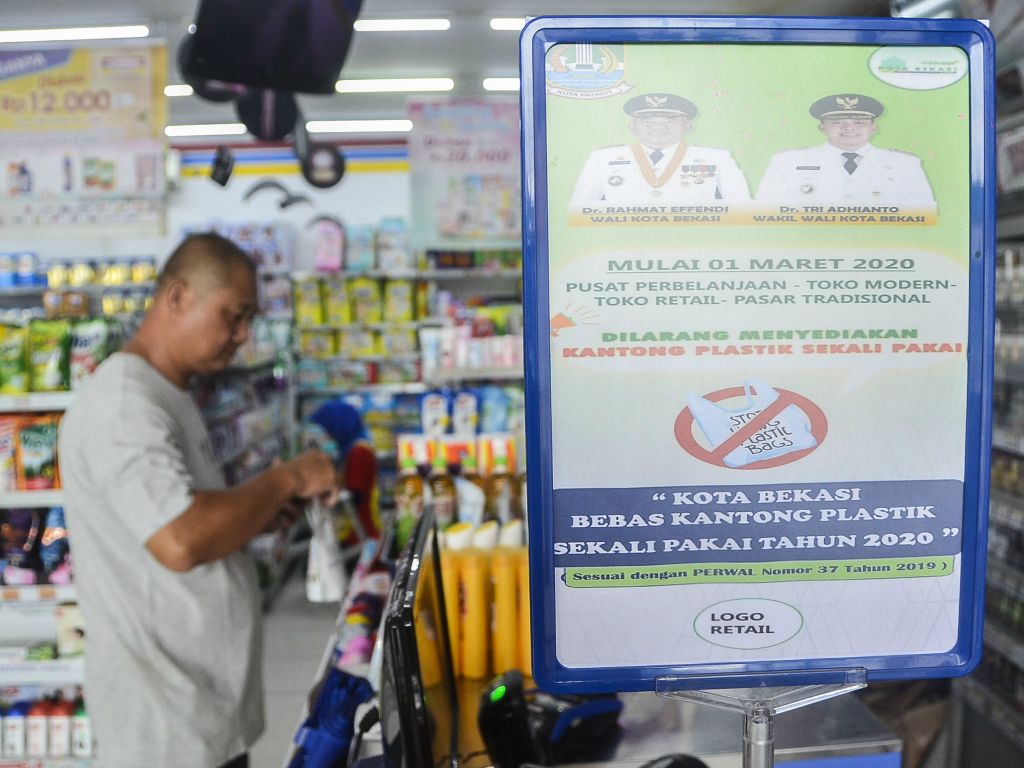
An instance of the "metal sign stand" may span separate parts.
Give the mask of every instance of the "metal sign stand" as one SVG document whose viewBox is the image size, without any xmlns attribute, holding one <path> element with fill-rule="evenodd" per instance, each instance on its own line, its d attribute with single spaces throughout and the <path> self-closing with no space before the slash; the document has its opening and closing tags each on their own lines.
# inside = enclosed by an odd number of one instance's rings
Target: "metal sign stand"
<svg viewBox="0 0 1024 768">
<path fill-rule="evenodd" d="M 676 676 L 667 676 L 656 678 L 656 695 L 689 701 L 731 712 L 743 713 L 743 768 L 773 768 L 775 747 L 774 725 L 776 715 L 781 714 L 863 688 L 867 683 L 867 669 L 840 670 L 841 682 L 798 686 L 766 686 L 757 682 L 765 677 L 759 674 L 743 674 L 734 676 L 738 682 L 748 681 L 750 686 L 725 689 L 697 690 L 681 689 L 689 678 Z"/>
</svg>

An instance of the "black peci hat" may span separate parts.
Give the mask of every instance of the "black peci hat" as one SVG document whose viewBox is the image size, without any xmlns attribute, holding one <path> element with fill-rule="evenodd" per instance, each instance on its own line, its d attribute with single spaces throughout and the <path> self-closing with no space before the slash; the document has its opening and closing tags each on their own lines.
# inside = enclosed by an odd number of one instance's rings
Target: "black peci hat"
<svg viewBox="0 0 1024 768">
<path fill-rule="evenodd" d="M 694 118 L 697 113 L 697 107 L 689 100 L 677 95 L 666 93 L 649 93 L 630 98 L 623 106 L 624 111 L 631 116 L 655 116 L 659 115 L 670 116 L 684 115 L 688 120 Z"/>
</svg>

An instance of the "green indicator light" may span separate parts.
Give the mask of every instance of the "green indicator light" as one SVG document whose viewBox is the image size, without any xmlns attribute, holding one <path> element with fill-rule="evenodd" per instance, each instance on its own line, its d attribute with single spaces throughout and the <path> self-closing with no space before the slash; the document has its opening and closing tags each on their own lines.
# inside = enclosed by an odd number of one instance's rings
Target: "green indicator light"
<svg viewBox="0 0 1024 768">
<path fill-rule="evenodd" d="M 493 703 L 498 701 L 503 698 L 506 692 L 506 687 L 503 685 L 496 687 L 491 693 L 490 696 L 490 701 Z"/>
</svg>

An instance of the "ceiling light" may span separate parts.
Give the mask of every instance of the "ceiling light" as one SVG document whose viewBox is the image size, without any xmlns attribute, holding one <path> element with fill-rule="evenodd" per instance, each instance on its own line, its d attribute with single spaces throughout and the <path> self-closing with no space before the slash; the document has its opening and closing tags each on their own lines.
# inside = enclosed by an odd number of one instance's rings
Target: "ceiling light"
<svg viewBox="0 0 1024 768">
<path fill-rule="evenodd" d="M 165 86 L 164 92 L 167 97 L 178 97 L 189 96 L 193 94 L 193 90 L 192 86 L 185 84 L 173 84 Z"/>
<path fill-rule="evenodd" d="M 247 132 L 245 126 L 241 123 L 223 123 L 219 124 L 172 125 L 165 127 L 165 135 L 169 137 L 223 136 L 228 135 L 243 135 Z"/>
<path fill-rule="evenodd" d="M 448 19 L 433 18 L 435 19 L 366 19 L 354 21 L 354 29 L 359 32 L 432 31 L 444 31 L 450 29 L 451 24 Z"/>
<path fill-rule="evenodd" d="M 309 133 L 366 133 L 389 132 L 409 132 L 412 128 L 412 121 L 403 119 L 378 120 L 343 120 L 309 121 L 306 126 Z"/>
<path fill-rule="evenodd" d="M 493 30 L 502 31 L 518 31 L 522 30 L 526 23 L 526 19 L 521 17 L 511 18 L 492 18 L 490 21 L 490 26 Z"/>
<path fill-rule="evenodd" d="M 404 92 L 437 91 L 451 91 L 454 87 L 454 81 L 449 78 L 398 78 L 394 79 L 359 79 L 339 80 L 336 84 L 336 90 L 340 93 Z"/>
<path fill-rule="evenodd" d="M 138 25 L 134 26 L 120 26 L 22 30 L 12 30 L 0 31 L 0 43 L 42 42 L 139 38 L 147 37 L 150 31 L 147 26 Z"/>
<path fill-rule="evenodd" d="M 520 79 L 515 77 L 506 77 L 498 78 L 484 78 L 482 84 L 484 89 L 490 91 L 520 91 Z"/>
</svg>

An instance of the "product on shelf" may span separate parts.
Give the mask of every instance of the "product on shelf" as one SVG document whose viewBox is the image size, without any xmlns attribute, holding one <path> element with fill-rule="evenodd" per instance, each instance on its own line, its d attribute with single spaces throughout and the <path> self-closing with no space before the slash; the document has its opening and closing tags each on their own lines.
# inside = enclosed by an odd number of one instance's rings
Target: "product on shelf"
<svg viewBox="0 0 1024 768">
<path fill-rule="evenodd" d="M 410 247 L 406 222 L 399 218 L 387 218 L 380 221 L 376 241 L 376 253 L 377 267 L 382 270 L 412 270 L 415 266 L 415 260 L 413 252 Z"/>
<path fill-rule="evenodd" d="M 29 391 L 30 381 L 27 356 L 29 328 L 5 326 L 0 329 L 0 394 L 21 394 Z"/>
<path fill-rule="evenodd" d="M 341 271 L 344 263 L 345 241 L 345 229 L 339 222 L 326 218 L 322 218 L 316 222 L 314 230 L 315 246 L 314 257 L 316 271 L 327 272 Z"/>
<path fill-rule="evenodd" d="M 320 285 L 319 281 L 315 279 L 302 279 L 295 282 L 295 317 L 297 326 L 315 326 L 324 324 L 323 304 L 321 300 Z"/>
<path fill-rule="evenodd" d="M 291 320 L 294 315 L 293 292 L 291 280 L 286 276 L 263 276 L 259 283 L 259 303 L 263 317 L 267 319 L 274 319 Z"/>
<path fill-rule="evenodd" d="M 359 323 L 379 323 L 382 318 L 382 295 L 379 281 L 369 278 L 356 278 L 348 282 L 348 290 L 353 321 Z"/>
<path fill-rule="evenodd" d="M 299 345 L 301 354 L 314 358 L 325 358 L 338 354 L 338 333 L 333 331 L 319 331 L 300 330 L 299 337 Z"/>
<path fill-rule="evenodd" d="M 413 282 L 409 280 L 394 279 L 385 281 L 384 286 L 384 319 L 389 322 L 411 322 L 415 316 L 415 290 Z"/>
<path fill-rule="evenodd" d="M 109 321 L 103 318 L 78 322 L 72 327 L 71 336 L 70 365 L 70 380 L 72 389 L 78 389 L 94 373 L 97 368 L 112 352 L 115 346 L 114 327 Z"/>
<path fill-rule="evenodd" d="M 368 357 L 377 354 L 377 344 L 375 332 L 367 328 L 355 327 L 350 327 L 343 331 L 339 332 L 339 350 L 341 354 L 352 357 Z"/>
<path fill-rule="evenodd" d="M 447 391 L 434 391 L 423 394 L 420 399 L 421 425 L 422 432 L 429 437 L 435 438 L 447 433 L 450 422 L 451 399 Z"/>
<path fill-rule="evenodd" d="M 29 325 L 29 342 L 30 384 L 32 391 L 40 392 L 61 391 L 69 389 L 69 357 L 71 334 L 71 323 L 67 320 L 36 320 Z"/>
<path fill-rule="evenodd" d="M 457 435 L 475 435 L 479 429 L 481 396 L 480 390 L 470 388 L 462 390 L 455 394 L 452 403 L 452 414 L 451 421 L 453 433 Z"/>
<path fill-rule="evenodd" d="M 454 523 L 458 521 L 458 497 L 455 483 L 448 471 L 448 463 L 446 457 L 439 453 L 434 458 L 432 465 L 432 470 L 429 480 L 435 520 L 439 529 L 443 531 Z"/>
<path fill-rule="evenodd" d="M 368 225 L 348 226 L 346 247 L 345 266 L 348 271 L 359 272 L 370 270 L 375 267 L 375 232 L 373 227 Z"/>
<path fill-rule="evenodd" d="M 16 686 L 7 690 L 19 698 L 6 703 L 0 700 L 0 716 L 2 720 L 2 748 L 0 756 L 14 760 L 56 758 L 74 758 L 87 759 L 94 756 L 95 748 L 90 721 L 79 688 L 72 699 L 61 689 L 42 695 L 40 686 Z"/>
<path fill-rule="evenodd" d="M 417 337 L 415 332 L 410 330 L 384 328 L 377 337 L 377 349 L 378 353 L 385 356 L 392 355 L 404 355 L 415 353 L 417 348 Z"/>
<path fill-rule="evenodd" d="M 377 364 L 377 382 L 384 384 L 397 384 L 413 382 L 420 380 L 420 364 L 418 360 L 406 359 L 408 360 L 384 360 Z"/>
<path fill-rule="evenodd" d="M 40 541 L 39 553 L 45 580 L 52 584 L 71 584 L 70 550 L 63 507 L 50 507 L 46 514 L 45 525 Z"/>
<path fill-rule="evenodd" d="M 348 324 L 352 322 L 352 315 L 348 289 L 345 279 L 335 276 L 324 278 L 321 282 L 321 292 L 324 322 L 328 325 L 337 326 Z"/>
<path fill-rule="evenodd" d="M 40 510 L 14 508 L 0 511 L 0 563 L 3 567 L 0 575 L 6 585 L 21 586 L 35 584 L 39 579 L 40 564 L 38 550 L 40 537 L 44 528 Z"/>
<path fill-rule="evenodd" d="M 27 491 L 59 488 L 59 479 L 57 465 L 57 437 L 59 417 L 51 414 L 21 418 L 16 433 L 16 464 L 18 489 Z"/>
</svg>

